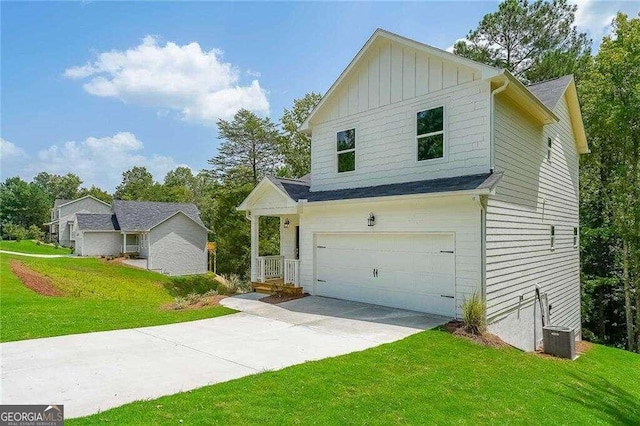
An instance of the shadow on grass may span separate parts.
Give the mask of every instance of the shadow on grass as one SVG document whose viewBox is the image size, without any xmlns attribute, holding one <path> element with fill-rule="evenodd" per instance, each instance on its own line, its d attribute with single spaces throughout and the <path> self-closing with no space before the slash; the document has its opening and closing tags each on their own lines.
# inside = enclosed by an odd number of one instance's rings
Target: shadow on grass
<svg viewBox="0 0 640 426">
<path fill-rule="evenodd" d="M 640 425 L 640 400 L 637 395 L 631 393 L 601 376 L 590 374 L 572 373 L 568 375 L 581 385 L 567 383 L 564 385 L 567 391 L 558 396 L 589 409 L 596 411 L 598 416 L 603 420 L 609 423 L 626 424 L 633 424 Z"/>
</svg>

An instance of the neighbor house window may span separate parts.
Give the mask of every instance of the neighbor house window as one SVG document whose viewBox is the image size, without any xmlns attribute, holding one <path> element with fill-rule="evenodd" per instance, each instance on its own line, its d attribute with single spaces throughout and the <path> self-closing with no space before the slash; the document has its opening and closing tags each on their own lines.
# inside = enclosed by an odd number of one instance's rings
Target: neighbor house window
<svg viewBox="0 0 640 426">
<path fill-rule="evenodd" d="M 355 129 L 349 129 L 337 133 L 337 167 L 338 173 L 353 171 L 355 170 Z"/>
<path fill-rule="evenodd" d="M 574 248 L 578 247 L 578 227 L 574 227 L 573 230 L 573 246 Z"/>
<path fill-rule="evenodd" d="M 547 161 L 551 162 L 552 154 L 552 140 L 549 136 L 547 142 Z"/>
<path fill-rule="evenodd" d="M 556 235 L 555 226 L 551 226 L 550 229 L 550 248 L 553 249 L 555 248 L 555 237 Z"/>
<path fill-rule="evenodd" d="M 416 140 L 417 138 L 417 160 L 420 161 L 440 158 L 444 158 L 444 108 L 443 106 L 423 111 L 417 113 Z"/>
</svg>

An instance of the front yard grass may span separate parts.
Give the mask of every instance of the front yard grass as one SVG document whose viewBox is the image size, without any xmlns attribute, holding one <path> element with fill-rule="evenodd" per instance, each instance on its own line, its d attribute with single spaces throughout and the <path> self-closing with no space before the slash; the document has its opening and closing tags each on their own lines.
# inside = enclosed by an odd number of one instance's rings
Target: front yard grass
<svg viewBox="0 0 640 426">
<path fill-rule="evenodd" d="M 170 279 L 163 275 L 93 258 L 37 258 L 3 254 L 0 257 L 0 341 L 4 342 L 79 333 L 138 327 L 173 323 L 219 316 L 235 312 L 220 305 L 201 309 L 177 311 L 164 309 L 163 306 L 173 301 L 173 297 L 163 286 Z M 63 291 L 64 297 L 43 296 L 26 287 L 12 272 L 10 264 L 12 260 L 22 263 L 32 270 L 50 278 L 53 285 Z"/>
<path fill-rule="evenodd" d="M 496 349 L 482 346 L 435 329 L 399 341 L 361 352 L 256 375 L 158 399 L 133 403 L 83 418 L 68 420 L 69 425 L 136 424 L 327 424 L 546 424 L 555 425 L 640 424 L 640 355 L 597 345 L 575 362 L 541 357 L 509 348 Z"/>
<path fill-rule="evenodd" d="M 48 254 L 67 255 L 72 253 L 71 249 L 59 246 L 55 247 L 54 245 L 42 243 L 38 244 L 32 240 L 11 241 L 5 240 L 0 240 L 0 250 L 12 251 L 13 252 L 37 254 Z"/>
</svg>

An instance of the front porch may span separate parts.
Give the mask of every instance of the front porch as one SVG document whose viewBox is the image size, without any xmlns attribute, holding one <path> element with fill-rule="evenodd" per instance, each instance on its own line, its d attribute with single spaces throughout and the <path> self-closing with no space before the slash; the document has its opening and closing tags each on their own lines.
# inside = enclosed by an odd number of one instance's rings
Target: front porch
<svg viewBox="0 0 640 426">
<path fill-rule="evenodd" d="M 300 286 L 300 270 L 299 266 L 300 262 L 298 259 L 287 259 L 281 255 L 275 256 L 260 256 L 256 257 L 257 269 L 256 281 L 252 280 L 252 287 L 254 291 L 262 293 L 279 293 L 293 295 L 301 295 L 304 290 Z"/>
</svg>

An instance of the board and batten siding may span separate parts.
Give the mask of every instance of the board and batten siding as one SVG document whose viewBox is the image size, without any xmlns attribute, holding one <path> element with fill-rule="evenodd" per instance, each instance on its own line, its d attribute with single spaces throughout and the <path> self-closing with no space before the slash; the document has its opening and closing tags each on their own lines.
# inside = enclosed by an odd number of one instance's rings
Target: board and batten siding
<svg viewBox="0 0 640 426">
<path fill-rule="evenodd" d="M 121 253 L 122 239 L 122 234 L 118 231 L 113 232 L 81 232 L 76 241 L 76 245 L 79 255 L 86 256 L 116 256 Z"/>
<path fill-rule="evenodd" d="M 149 269 L 159 270 L 170 275 L 180 275 L 201 274 L 207 272 L 207 254 L 206 250 L 207 236 L 207 230 L 183 214 L 177 214 L 152 229 L 149 233 Z"/>
<path fill-rule="evenodd" d="M 422 197 L 406 199 L 380 199 L 371 202 L 357 201 L 350 203 L 310 203 L 304 206 L 300 219 L 300 239 L 301 283 L 305 291 L 315 295 L 314 283 L 317 275 L 315 269 L 316 239 L 318 234 L 328 233 L 393 234 L 430 233 L 453 233 L 455 241 L 455 267 L 456 303 L 457 315 L 461 317 L 461 305 L 465 298 L 480 290 L 481 274 L 481 215 L 479 205 L 469 196 L 452 196 L 450 197 Z M 367 226 L 367 219 L 371 211 L 377 219 L 374 227 Z"/>
<path fill-rule="evenodd" d="M 312 125 L 312 191 L 318 191 L 386 184 L 488 172 L 490 165 L 489 152 L 490 86 L 488 82 L 480 80 L 479 72 L 426 54 L 396 43 L 385 41 L 377 44 L 371 50 L 349 74 L 314 117 Z M 417 162 L 416 112 L 444 105 L 445 113 L 445 159 Z M 336 132 L 356 128 L 356 171 L 337 174 Z"/>
<path fill-rule="evenodd" d="M 539 313 L 534 305 L 536 284 L 550 298 L 552 324 L 572 327 L 578 337 L 581 331 L 579 265 L 579 249 L 573 246 L 573 228 L 578 226 L 578 155 L 565 98 L 561 98 L 554 110 L 560 121 L 543 127 L 535 123 L 526 113 L 507 99 L 497 96 L 495 104 L 495 168 L 505 174 L 496 187 L 496 193 L 488 198 L 486 216 L 486 289 L 487 316 L 491 329 L 512 344 L 526 350 L 533 350 L 539 342 L 541 332 Z M 550 228 L 554 224 L 556 232 L 555 249 L 551 249 Z M 551 161 L 547 160 L 547 137 L 553 139 Z"/>
</svg>

